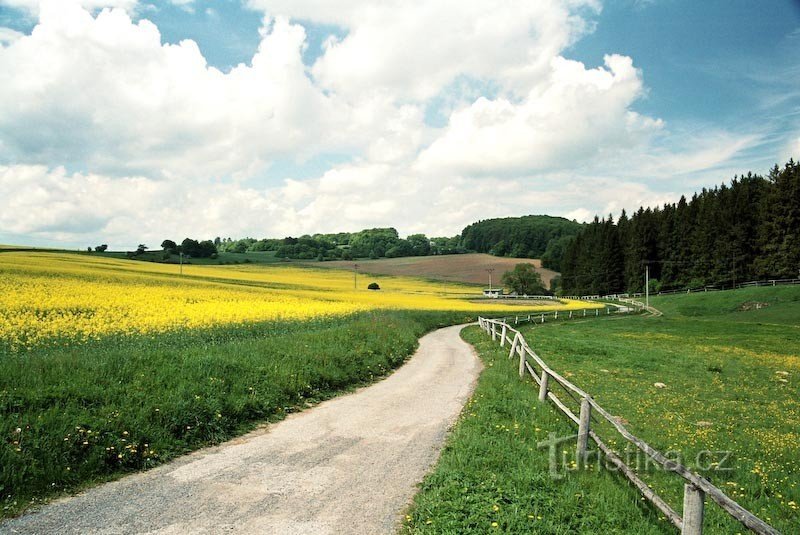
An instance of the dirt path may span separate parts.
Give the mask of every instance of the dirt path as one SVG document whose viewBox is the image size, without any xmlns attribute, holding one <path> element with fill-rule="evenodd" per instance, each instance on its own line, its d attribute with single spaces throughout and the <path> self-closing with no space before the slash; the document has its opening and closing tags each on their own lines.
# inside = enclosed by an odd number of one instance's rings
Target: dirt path
<svg viewBox="0 0 800 535">
<path fill-rule="evenodd" d="M 389 378 L 349 395 L 339 397 L 223 445 L 188 455 L 161 467 L 95 488 L 78 496 L 54 502 L 39 511 L 0 525 L 1 533 L 100 533 L 104 534 L 135 533 L 183 534 L 188 533 L 258 533 L 263 534 L 392 533 L 396 528 L 400 515 L 415 493 L 415 487 L 437 458 L 448 430 L 471 393 L 481 366 L 471 347 L 459 338 L 460 327 L 449 327 L 422 337 L 417 353 Z"/>
</svg>

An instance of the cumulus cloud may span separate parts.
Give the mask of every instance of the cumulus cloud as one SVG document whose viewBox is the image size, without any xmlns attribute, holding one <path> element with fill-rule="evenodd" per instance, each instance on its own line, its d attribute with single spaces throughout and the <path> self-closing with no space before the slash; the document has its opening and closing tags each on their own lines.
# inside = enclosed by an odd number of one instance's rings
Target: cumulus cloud
<svg viewBox="0 0 800 535">
<path fill-rule="evenodd" d="M 337 132 L 327 124 L 335 110 L 327 97 L 311 85 L 300 58 L 306 34 L 301 26 L 289 24 L 284 18 L 267 22 L 260 46 L 249 66 L 241 65 L 226 74 L 208 66 L 194 41 L 161 45 L 159 30 L 146 19 L 134 24 L 123 10 L 104 10 L 96 18 L 75 5 L 45 4 L 34 32 L 0 51 L 0 136 L 8 158 L 35 163 L 75 163 L 92 170 L 110 173 L 195 174 L 222 176 L 254 172 L 275 156 L 316 150 Z"/>
<path fill-rule="evenodd" d="M 630 105 L 642 95 L 642 78 L 628 57 L 608 55 L 605 59 L 606 68 L 588 69 L 581 63 L 558 57 L 553 59 L 547 76 L 534 86 L 519 104 L 505 97 L 494 99 L 480 98 L 469 106 L 453 113 L 444 134 L 420 155 L 419 164 L 422 169 L 442 170 L 447 169 L 466 174 L 521 173 L 573 166 L 597 156 L 598 152 L 641 144 L 649 134 L 661 128 L 661 122 L 640 115 L 629 110 Z"/>
<path fill-rule="evenodd" d="M 402 101 L 431 98 L 458 76 L 469 76 L 478 79 L 492 79 L 505 88 L 526 93 L 528 84 L 548 69 L 550 60 L 587 31 L 585 20 L 574 13 L 581 8 L 595 10 L 600 8 L 594 0 L 574 0 L 567 2 L 555 0 L 491 2 L 462 2 L 455 0 L 427 1 L 423 0 L 376 2 L 364 0 L 331 3 L 314 0 L 250 0 L 250 5 L 273 14 L 286 15 L 296 19 L 340 26 L 348 32 L 344 39 L 331 39 L 326 42 L 324 53 L 313 66 L 313 75 L 324 86 L 345 95 L 379 92 L 389 94 Z"/>
<path fill-rule="evenodd" d="M 23 10 L 33 15 L 38 15 L 43 5 L 50 3 L 72 4 L 92 10 L 109 7 L 114 7 L 132 10 L 138 5 L 138 0 L 0 0 L 0 5 L 5 5 L 14 8 Z"/>
<path fill-rule="evenodd" d="M 0 27 L 0 46 L 5 44 L 9 44 L 23 37 L 24 34 L 10 28 L 4 27 Z"/>
<path fill-rule="evenodd" d="M 39 22 L 30 35 L 11 35 L 0 49 L 0 188 L 11 193 L 0 197 L 0 228 L 11 234 L 78 243 L 101 241 L 126 246 L 188 236 L 279 236 L 395 225 L 403 233 L 453 234 L 478 219 L 540 212 L 584 219 L 623 208 L 674 200 L 675 194 L 657 182 L 663 177 L 719 166 L 753 140 L 720 132 L 710 136 L 681 133 L 682 145 L 669 150 L 670 125 L 632 110 L 646 93 L 644 77 L 630 57 L 610 55 L 596 68 L 563 57 L 568 46 L 591 29 L 591 16 L 600 6 L 592 0 L 483 2 L 365 1 L 249 0 L 264 16 L 260 43 L 251 60 L 224 73 L 208 65 L 196 42 L 163 43 L 156 25 L 131 13 L 135 0 L 72 0 L 64 1 L 0 0 L 34 12 Z M 331 153 L 339 163 L 306 180 L 272 177 L 272 186 L 257 185 L 274 160 L 302 161 Z M 308 24 L 335 25 L 342 29 L 316 54 L 306 55 Z M 429 124 L 431 106 L 444 119 L 442 127 Z"/>
</svg>

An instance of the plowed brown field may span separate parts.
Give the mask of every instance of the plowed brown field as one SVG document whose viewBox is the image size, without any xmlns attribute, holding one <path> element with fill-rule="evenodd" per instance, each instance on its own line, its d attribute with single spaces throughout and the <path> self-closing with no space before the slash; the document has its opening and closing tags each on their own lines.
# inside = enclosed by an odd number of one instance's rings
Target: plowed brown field
<svg viewBox="0 0 800 535">
<path fill-rule="evenodd" d="M 518 263 L 532 263 L 541 275 L 544 283 L 549 289 L 551 281 L 558 273 L 541 267 L 541 261 L 537 259 L 497 257 L 486 254 L 463 254 L 461 255 L 449 255 L 369 260 L 318 262 L 308 263 L 314 267 L 320 267 L 353 270 L 353 264 L 358 264 L 359 272 L 376 274 L 412 276 L 451 281 L 488 285 L 488 269 L 495 269 L 492 275 L 493 285 L 498 286 L 503 273 L 512 269 Z"/>
</svg>

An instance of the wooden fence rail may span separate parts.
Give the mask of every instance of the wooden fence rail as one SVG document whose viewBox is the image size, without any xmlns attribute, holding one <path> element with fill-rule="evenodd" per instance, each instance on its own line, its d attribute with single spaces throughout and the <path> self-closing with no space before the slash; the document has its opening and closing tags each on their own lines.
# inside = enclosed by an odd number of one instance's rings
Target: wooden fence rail
<svg viewBox="0 0 800 535">
<path fill-rule="evenodd" d="M 768 279 L 744 282 L 726 285 L 712 285 L 690 288 L 663 290 L 649 293 L 652 296 L 698 293 L 703 292 L 725 291 L 753 287 L 757 287 L 793 285 L 800 285 L 800 278 L 790 279 L 776 279 Z M 624 293 L 622 294 L 570 296 L 560 296 L 561 299 L 598 300 L 614 299 L 636 297 L 644 297 L 645 293 Z"/>
<path fill-rule="evenodd" d="M 576 448 L 576 463 L 580 466 L 586 462 L 588 439 L 592 439 L 608 461 L 621 471 L 653 505 L 684 535 L 701 535 L 702 531 L 705 497 L 707 497 L 747 528 L 755 533 L 767 535 L 779 535 L 780 532 L 745 509 L 708 480 L 675 461 L 670 459 L 628 431 L 618 418 L 613 416 L 601 406 L 587 393 L 554 370 L 530 348 L 522 334 L 504 319 L 489 319 L 480 317 L 479 326 L 503 346 L 510 343 L 509 360 L 515 356 L 519 359 L 519 375 L 521 379 L 528 373 L 539 386 L 539 402 L 549 400 L 574 423 L 578 425 L 578 436 Z M 667 471 L 677 474 L 685 480 L 682 517 L 636 474 L 590 427 L 595 413 L 608 422 L 627 441 L 634 445 Z M 575 414 L 551 389 L 555 386 L 560 387 L 566 394 L 580 405 L 579 415 Z"/>
<path fill-rule="evenodd" d="M 633 300 L 626 300 L 618 299 L 616 305 L 610 305 L 603 308 L 594 308 L 545 312 L 508 316 L 503 317 L 492 320 L 509 325 L 518 325 L 521 323 L 545 323 L 548 321 L 563 320 L 621 314 L 636 314 L 647 310 L 654 311 L 646 308 L 644 304 Z M 505 345 L 504 344 L 501 338 L 501 345 Z M 660 312 L 655 311 L 659 316 Z"/>
</svg>

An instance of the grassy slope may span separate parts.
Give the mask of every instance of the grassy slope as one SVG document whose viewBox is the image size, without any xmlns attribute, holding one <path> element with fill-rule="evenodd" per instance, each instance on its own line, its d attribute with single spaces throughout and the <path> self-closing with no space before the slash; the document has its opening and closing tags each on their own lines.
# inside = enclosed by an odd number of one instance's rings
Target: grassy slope
<svg viewBox="0 0 800 535">
<path fill-rule="evenodd" d="M 529 343 L 554 367 L 593 395 L 605 408 L 629 421 L 628 428 L 660 450 L 679 451 L 683 462 L 698 469 L 697 454 L 703 450 L 732 450 L 724 471 L 713 469 L 700 471 L 740 503 L 786 533 L 797 531 L 800 499 L 800 401 L 800 288 L 783 287 L 657 298 L 653 303 L 665 312 L 664 318 L 631 317 L 572 322 L 522 329 Z M 552 407 L 537 408 L 534 385 L 516 379 L 516 366 L 476 328 L 465 333 L 489 366 L 480 381 L 475 405 L 465 412 L 435 472 L 426 481 L 411 510 L 408 532 L 481 532 L 495 520 L 504 531 L 555 533 L 578 531 L 673 532 L 654 512 L 632 505 L 641 501 L 630 485 L 606 472 L 572 473 L 563 482 L 546 478 L 545 452 L 536 448 L 536 442 L 549 431 L 568 435 L 571 429 Z M 680 512 L 682 479 L 642 467 L 640 474 Z M 732 533 L 743 529 L 713 504 L 707 505 L 705 525 L 708 533 Z M 770 303 L 766 309 L 738 312 L 740 304 L 753 301 Z M 718 454 L 699 459 L 704 466 L 722 458 Z M 544 517 L 538 524 L 525 524 L 529 514 Z M 606 438 L 615 437 L 608 427 L 595 427 Z M 668 388 L 655 388 L 654 382 L 665 382 Z M 501 487 L 504 493 L 492 492 L 489 487 Z M 580 492 L 584 502 L 571 498 Z"/>
<path fill-rule="evenodd" d="M 465 320 L 465 316 L 443 313 L 374 312 L 336 320 L 290 324 L 252 325 L 247 327 L 129 339 L 121 343 L 110 340 L 85 346 L 0 355 L 0 517 L 12 515 L 45 498 L 130 471 L 151 467 L 185 452 L 235 436 L 265 420 L 279 418 L 290 411 L 380 377 L 403 362 L 416 347 L 419 336 L 437 326 Z"/>
</svg>

